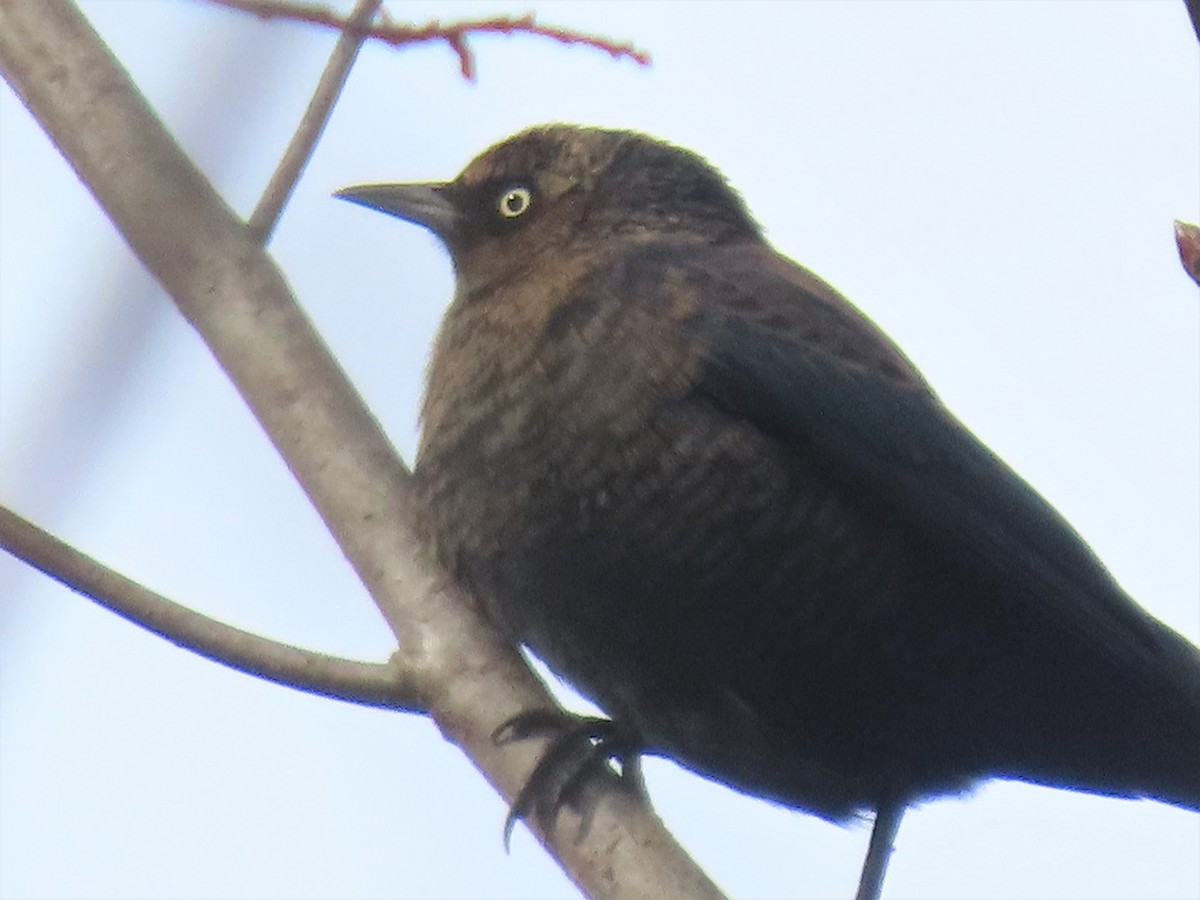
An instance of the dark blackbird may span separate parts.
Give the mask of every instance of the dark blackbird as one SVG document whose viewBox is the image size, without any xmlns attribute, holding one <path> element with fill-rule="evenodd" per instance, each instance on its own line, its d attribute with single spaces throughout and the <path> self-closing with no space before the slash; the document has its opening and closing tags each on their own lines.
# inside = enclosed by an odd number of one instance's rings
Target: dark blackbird
<svg viewBox="0 0 1200 900">
<path fill-rule="evenodd" d="M 355 186 L 340 196 L 428 227 L 444 241 L 453 259 L 458 288 L 433 348 L 416 473 L 426 533 L 441 559 L 503 627 L 594 701 L 643 748 L 745 792 L 841 822 L 873 810 L 877 822 L 860 896 L 874 895 L 902 809 L 926 797 L 963 792 L 982 778 L 1003 778 L 1200 809 L 1200 651 L 1136 605 L 1059 514 L 949 414 L 912 364 L 869 320 L 823 281 L 770 248 L 739 197 L 705 160 L 637 133 L 555 125 L 526 131 L 486 151 L 449 184 Z"/>
</svg>

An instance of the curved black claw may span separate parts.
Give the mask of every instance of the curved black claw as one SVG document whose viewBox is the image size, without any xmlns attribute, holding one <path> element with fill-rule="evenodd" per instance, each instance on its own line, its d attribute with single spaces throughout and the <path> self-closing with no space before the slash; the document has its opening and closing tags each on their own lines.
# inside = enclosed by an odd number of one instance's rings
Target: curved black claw
<svg viewBox="0 0 1200 900">
<path fill-rule="evenodd" d="M 550 734 L 554 735 L 551 744 L 513 801 L 505 821 L 503 842 L 507 851 L 516 822 L 532 813 L 545 822 L 553 817 L 563 805 L 574 805 L 587 776 L 598 768 L 614 761 L 619 763 L 622 782 L 642 796 L 645 792 L 640 761 L 641 746 L 636 736 L 609 719 L 571 715 L 558 710 L 538 709 L 519 714 L 498 727 L 491 737 L 498 744 Z"/>
</svg>

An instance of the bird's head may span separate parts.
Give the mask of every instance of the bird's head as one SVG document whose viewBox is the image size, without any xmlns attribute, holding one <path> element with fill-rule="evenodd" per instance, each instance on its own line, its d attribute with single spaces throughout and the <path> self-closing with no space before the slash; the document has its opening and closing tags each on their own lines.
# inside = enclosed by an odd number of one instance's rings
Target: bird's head
<svg viewBox="0 0 1200 900">
<path fill-rule="evenodd" d="M 553 124 L 529 129 L 488 149 L 469 164 L 453 182 L 361 185 L 338 190 L 337 197 L 428 227 L 447 245 L 462 289 L 470 292 L 521 271 L 548 254 L 565 258 L 619 236 L 647 239 L 689 237 L 716 242 L 738 237 L 758 238 L 760 232 L 741 199 L 714 168 L 694 153 L 634 132 Z"/>
</svg>

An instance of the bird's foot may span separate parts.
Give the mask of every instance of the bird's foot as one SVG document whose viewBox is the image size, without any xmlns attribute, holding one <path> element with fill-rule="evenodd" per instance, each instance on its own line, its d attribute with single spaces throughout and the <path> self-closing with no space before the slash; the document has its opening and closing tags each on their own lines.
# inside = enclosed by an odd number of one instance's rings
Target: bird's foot
<svg viewBox="0 0 1200 900">
<path fill-rule="evenodd" d="M 894 841 L 905 810 L 905 804 L 894 800 L 878 803 L 867 853 L 856 895 L 856 900 L 880 900 L 883 882 L 889 860 L 894 848 Z"/>
<path fill-rule="evenodd" d="M 640 760 L 641 745 L 636 736 L 609 719 L 573 715 L 558 710 L 538 709 L 518 714 L 495 730 L 492 736 L 497 745 L 534 737 L 553 735 L 551 744 L 513 801 L 504 825 L 504 845 L 507 851 L 515 823 L 533 814 L 543 822 L 549 821 L 563 805 L 576 805 L 587 776 L 601 766 L 607 767 L 612 760 L 619 763 L 621 782 L 644 798 L 645 790 Z"/>
</svg>

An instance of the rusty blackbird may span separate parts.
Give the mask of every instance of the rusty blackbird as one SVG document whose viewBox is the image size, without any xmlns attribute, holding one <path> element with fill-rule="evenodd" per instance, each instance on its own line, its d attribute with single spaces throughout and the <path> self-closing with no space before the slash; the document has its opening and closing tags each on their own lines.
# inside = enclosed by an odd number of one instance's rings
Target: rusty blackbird
<svg viewBox="0 0 1200 900">
<path fill-rule="evenodd" d="M 554 125 L 530 129 L 487 150 L 449 183 L 358 186 L 338 195 L 432 229 L 450 251 L 458 283 L 430 361 L 416 474 L 423 526 L 439 557 L 503 628 L 599 705 L 643 752 L 662 755 L 742 791 L 841 822 L 871 810 L 876 821 L 859 896 L 876 896 L 903 808 L 923 798 L 962 792 L 982 778 L 1003 778 L 1200 809 L 1200 651 L 1133 603 L 1067 521 L 948 412 L 919 373 L 879 329 L 831 287 L 769 246 L 737 193 L 698 155 L 637 133 Z"/>
</svg>

